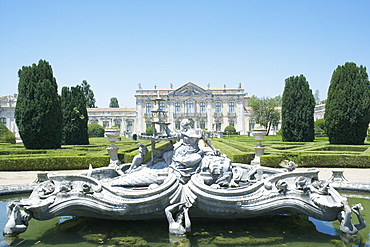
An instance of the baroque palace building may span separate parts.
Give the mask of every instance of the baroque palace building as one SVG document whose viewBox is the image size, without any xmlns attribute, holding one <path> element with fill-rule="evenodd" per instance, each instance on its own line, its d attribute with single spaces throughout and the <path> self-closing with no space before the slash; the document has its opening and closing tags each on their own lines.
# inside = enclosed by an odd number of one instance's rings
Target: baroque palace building
<svg viewBox="0 0 370 247">
<path fill-rule="evenodd" d="M 152 126 L 151 122 L 154 121 L 152 111 L 159 109 L 166 111 L 167 115 L 165 121 L 171 123 L 170 128 L 175 129 L 180 129 L 180 123 L 182 119 L 187 118 L 193 120 L 194 127 L 217 132 L 224 131 L 225 127 L 230 125 L 235 127 L 236 131 L 245 134 L 249 129 L 249 121 L 246 120 L 246 113 L 245 108 L 248 98 L 244 90 L 239 83 L 239 88 L 226 88 L 226 84 L 223 88 L 210 88 L 209 84 L 207 88 L 203 88 L 191 82 L 189 82 L 176 89 L 172 87 L 166 88 L 143 89 L 140 84 L 135 94 L 137 115 L 136 122 L 136 129 L 138 134 L 145 133 L 147 127 Z M 160 98 L 163 100 L 157 106 L 155 99 Z M 165 130 L 162 129 L 157 131 L 163 132 Z"/>
<path fill-rule="evenodd" d="M 248 98 L 247 94 L 240 84 L 237 88 L 226 88 L 226 85 L 222 88 L 204 88 L 197 85 L 191 82 L 189 82 L 178 88 L 173 88 L 172 83 L 170 88 L 163 88 L 143 89 L 140 84 L 134 96 L 136 100 L 136 107 L 128 108 L 87 108 L 89 119 L 89 123 L 96 123 L 101 125 L 105 128 L 110 128 L 115 127 L 120 129 L 120 135 L 130 137 L 134 134 L 141 134 L 146 132 L 147 127 L 151 126 L 151 122 L 156 120 L 152 113 L 152 110 L 162 109 L 167 112 L 165 121 L 171 123 L 170 129 L 175 130 L 181 128 L 180 123 L 182 119 L 187 118 L 192 120 L 195 127 L 203 129 L 212 132 L 221 132 L 229 125 L 234 126 L 237 132 L 241 134 L 247 134 L 256 126 L 252 118 L 251 120 L 251 109 L 248 105 Z M 14 114 L 17 98 L 17 94 L 0 97 L 0 124 L 4 124 L 9 129 L 19 138 L 18 129 L 15 122 Z M 316 105 L 314 116 L 315 120 L 323 118 L 325 110 L 325 105 Z M 279 130 L 280 124 L 278 128 L 270 130 L 270 134 L 274 134 Z M 158 96 L 162 100 L 158 106 L 156 104 Z M 156 129 L 161 132 L 165 130 Z"/>
</svg>

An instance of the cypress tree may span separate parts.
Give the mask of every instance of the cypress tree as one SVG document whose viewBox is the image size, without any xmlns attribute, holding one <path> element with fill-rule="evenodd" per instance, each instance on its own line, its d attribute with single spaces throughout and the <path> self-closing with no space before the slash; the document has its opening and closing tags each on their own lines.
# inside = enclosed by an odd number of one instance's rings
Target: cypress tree
<svg viewBox="0 0 370 247">
<path fill-rule="evenodd" d="M 282 140 L 290 142 L 310 142 L 314 140 L 314 112 L 315 102 L 314 97 L 305 76 L 302 75 L 298 76 L 293 76 L 286 79 L 282 100 Z"/>
<path fill-rule="evenodd" d="M 32 66 L 23 66 L 18 72 L 19 77 L 18 92 L 19 93 L 15 110 L 15 115 L 16 123 L 19 129 L 19 133 L 23 141 L 24 145 L 27 149 L 52 149 L 61 147 L 62 121 L 62 115 L 61 111 L 60 98 L 57 91 L 57 83 L 55 78 L 54 78 L 52 69 L 49 63 L 44 60 L 40 60 L 37 65 L 32 63 Z"/>
<path fill-rule="evenodd" d="M 325 118 L 325 131 L 329 138 L 329 142 L 332 144 L 363 144 L 367 134 L 367 131 L 370 119 L 370 85 L 366 68 L 362 66 L 358 67 L 354 62 L 348 62 L 342 66 L 338 66 L 334 72 L 333 72 L 329 88 L 324 118 Z"/>
<path fill-rule="evenodd" d="M 86 107 L 86 100 L 83 91 L 82 87 L 78 86 L 74 87 L 71 87 L 71 91 L 68 87 L 62 87 L 61 103 L 63 116 L 63 120 L 62 143 L 68 145 L 84 145 L 89 144 L 88 135 L 88 117 Z"/>
</svg>

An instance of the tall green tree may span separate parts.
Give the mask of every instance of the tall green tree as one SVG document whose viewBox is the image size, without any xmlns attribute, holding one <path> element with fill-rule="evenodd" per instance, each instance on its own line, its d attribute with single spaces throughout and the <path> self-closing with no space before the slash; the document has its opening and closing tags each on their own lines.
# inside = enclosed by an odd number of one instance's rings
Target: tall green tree
<svg viewBox="0 0 370 247">
<path fill-rule="evenodd" d="M 52 68 L 48 62 L 44 60 L 40 60 L 37 64 L 32 64 L 32 66 L 23 66 L 18 72 L 19 77 L 18 90 L 18 97 L 15 112 L 16 123 L 19 129 L 19 133 L 23 141 L 24 145 L 27 149 L 52 149 L 61 147 L 62 127 L 62 116 L 60 100 L 57 83 L 54 77 Z"/>
<path fill-rule="evenodd" d="M 69 145 L 84 145 L 89 144 L 88 133 L 88 116 L 86 108 L 86 103 L 84 93 L 81 86 L 71 87 L 71 89 L 64 87 L 62 88 L 61 103 L 63 119 L 62 144 Z"/>
<path fill-rule="evenodd" d="M 348 62 L 342 66 L 338 66 L 332 75 L 328 93 L 324 118 L 325 118 L 325 131 L 329 138 L 329 142 L 332 144 L 363 144 L 367 134 L 367 130 L 370 119 L 370 85 L 366 68 L 362 66 L 358 67 L 354 62 Z"/>
<path fill-rule="evenodd" d="M 95 106 L 96 101 L 94 97 L 94 93 L 92 89 L 90 88 L 90 84 L 85 80 L 83 80 L 81 84 L 81 86 L 83 89 L 84 94 L 86 101 L 86 108 L 97 108 L 96 104 Z"/>
<path fill-rule="evenodd" d="M 249 103 L 249 105 L 252 109 L 252 117 L 256 123 L 261 125 L 265 127 L 267 130 L 267 135 L 268 135 L 271 128 L 271 127 L 278 126 L 278 125 L 280 121 L 280 112 L 275 108 L 281 103 L 280 96 L 273 98 L 264 97 L 260 98 L 254 95 L 250 98 Z"/>
<path fill-rule="evenodd" d="M 112 97 L 110 100 L 110 102 L 109 107 L 112 108 L 119 108 L 119 106 L 118 99 L 116 97 Z"/>
<path fill-rule="evenodd" d="M 314 140 L 314 112 L 315 102 L 314 97 L 305 76 L 302 75 L 298 76 L 292 76 L 286 79 L 282 100 L 282 140 L 290 142 L 310 142 Z"/>
</svg>

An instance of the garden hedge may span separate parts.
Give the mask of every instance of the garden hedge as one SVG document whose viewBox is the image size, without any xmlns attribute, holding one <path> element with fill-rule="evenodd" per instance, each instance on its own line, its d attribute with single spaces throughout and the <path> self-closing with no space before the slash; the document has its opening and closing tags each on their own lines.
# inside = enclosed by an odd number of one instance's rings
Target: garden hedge
<svg viewBox="0 0 370 247">
<path fill-rule="evenodd" d="M 90 163 L 95 168 L 109 165 L 109 156 L 87 157 L 70 156 L 58 157 L 52 157 L 32 157 L 16 158 L 0 159 L 0 170 L 5 171 L 42 171 L 63 170 L 84 169 L 88 169 Z"/>
<path fill-rule="evenodd" d="M 23 145 L 17 144 L 0 144 L 0 170 L 5 171 L 50 170 L 77 169 L 87 169 L 90 163 L 95 167 L 107 166 L 109 163 L 109 157 L 107 153 L 106 148 L 110 145 L 106 138 L 90 138 L 90 145 L 63 145 L 61 149 L 37 150 L 33 150 L 25 149 Z M 370 146 L 368 143 L 363 145 L 332 145 L 328 143 L 327 138 L 322 140 L 307 143 L 301 142 L 300 143 L 294 142 L 290 143 L 278 141 L 276 136 L 268 136 L 262 144 L 266 147 L 265 155 L 261 156 L 261 166 L 278 167 L 281 162 L 285 160 L 289 160 L 293 161 L 300 167 L 317 167 L 370 168 Z M 244 163 L 249 164 L 255 155 L 254 148 L 256 142 L 253 137 L 240 136 L 236 137 L 216 138 L 211 140 L 214 146 L 229 157 L 233 163 Z M 121 141 L 116 142 L 117 147 L 119 147 L 118 156 L 122 163 L 131 163 L 133 158 L 140 152 L 135 144 L 137 142 L 123 136 Z M 147 162 L 151 157 L 151 141 L 139 140 L 139 142 L 147 146 L 149 151 L 145 158 Z M 156 143 L 156 149 L 165 148 L 170 142 L 165 141 Z"/>
</svg>

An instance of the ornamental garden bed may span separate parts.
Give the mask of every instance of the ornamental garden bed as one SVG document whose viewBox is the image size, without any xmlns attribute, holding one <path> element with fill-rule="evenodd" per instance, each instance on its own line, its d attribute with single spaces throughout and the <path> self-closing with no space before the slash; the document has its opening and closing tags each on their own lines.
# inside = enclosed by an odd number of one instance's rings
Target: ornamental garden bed
<svg viewBox="0 0 370 247">
<path fill-rule="evenodd" d="M 279 167 L 279 164 L 287 160 L 292 160 L 300 167 L 327 167 L 370 168 L 370 145 L 367 141 L 364 145 L 331 145 L 326 138 L 318 138 L 313 142 L 302 143 L 292 142 L 282 142 L 280 136 L 267 136 L 262 144 L 266 147 L 265 154 L 261 158 L 261 165 L 273 167 Z M 22 144 L 0 144 L 0 171 L 7 171 L 46 170 L 81 169 L 87 169 L 90 163 L 95 168 L 109 165 L 109 157 L 106 149 L 110 144 L 107 138 L 90 138 L 90 145 L 64 145 L 61 149 L 41 150 L 26 150 Z M 243 136 L 231 136 L 227 137 L 211 139 L 214 146 L 229 157 L 235 163 L 249 163 L 254 157 L 255 152 L 254 147 L 257 143 L 253 137 Z M 121 136 L 121 141 L 114 143 L 118 147 L 119 159 L 124 163 L 130 163 L 139 152 L 134 140 Z M 137 140 L 148 147 L 149 152 L 146 156 L 146 160 L 149 160 L 151 156 L 151 142 L 144 140 Z M 156 142 L 156 148 L 164 148 L 168 141 Z"/>
</svg>

